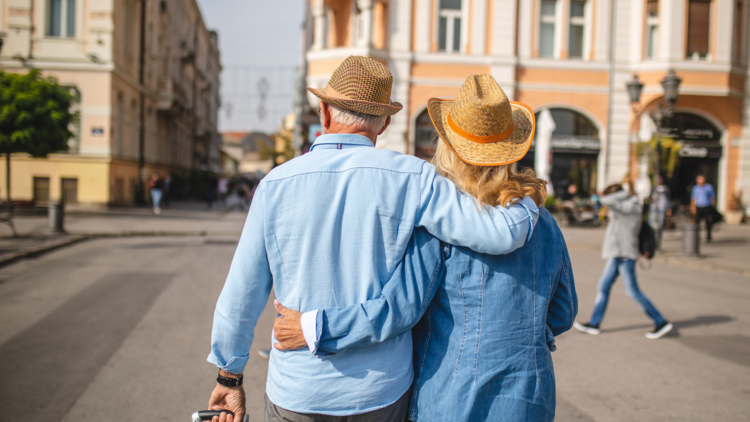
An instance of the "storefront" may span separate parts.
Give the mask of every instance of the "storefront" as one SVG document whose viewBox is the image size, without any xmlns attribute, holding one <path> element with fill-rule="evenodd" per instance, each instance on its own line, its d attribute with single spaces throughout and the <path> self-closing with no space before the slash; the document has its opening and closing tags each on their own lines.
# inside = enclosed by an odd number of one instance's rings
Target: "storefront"
<svg viewBox="0 0 750 422">
<path fill-rule="evenodd" d="M 572 183 L 577 186 L 579 195 L 585 196 L 597 187 L 597 167 L 598 157 L 601 147 L 598 130 L 591 120 L 579 112 L 563 108 L 550 108 L 549 110 L 555 125 L 551 140 L 552 164 L 550 178 L 556 197 L 562 197 Z M 539 132 L 537 131 L 528 154 L 519 162 L 519 166 L 534 167 L 535 155 L 535 145 Z M 536 112 L 536 117 L 538 122 L 540 113 Z"/>
<path fill-rule="evenodd" d="M 672 178 L 667 181 L 672 193 L 674 205 L 689 204 L 692 188 L 698 175 L 704 175 L 707 181 L 718 193 L 720 180 L 720 161 L 722 157 L 722 147 L 721 142 L 722 132 L 710 122 L 703 117 L 690 113 L 676 113 L 664 124 L 670 129 L 662 130 L 665 134 L 679 141 L 684 145 L 680 152 L 680 160 Z"/>
</svg>

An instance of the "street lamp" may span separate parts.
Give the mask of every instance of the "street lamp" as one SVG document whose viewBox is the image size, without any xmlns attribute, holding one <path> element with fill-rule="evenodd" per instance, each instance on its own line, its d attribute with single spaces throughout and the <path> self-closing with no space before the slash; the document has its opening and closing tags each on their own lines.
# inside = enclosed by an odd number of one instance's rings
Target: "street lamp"
<svg viewBox="0 0 750 422">
<path fill-rule="evenodd" d="M 672 109 L 678 98 L 678 94 L 679 86 L 682 80 L 670 69 L 667 76 L 663 79 L 661 83 L 664 91 L 664 98 L 667 103 L 669 108 Z"/>
<path fill-rule="evenodd" d="M 638 115 L 637 111 L 639 108 L 640 98 L 644 84 L 639 81 L 638 75 L 634 75 L 632 80 L 626 83 L 627 90 L 630 98 L 631 104 L 634 110 Z"/>
<path fill-rule="evenodd" d="M 682 81 L 671 68 L 665 77 L 661 82 L 664 92 L 664 102 L 657 103 L 657 109 L 652 115 L 660 132 L 662 128 L 662 122 L 663 118 L 670 118 L 674 113 L 674 106 L 677 101 L 679 92 L 679 87 Z M 644 86 L 638 78 L 638 75 L 634 75 L 632 80 L 626 83 L 626 85 L 632 106 L 637 115 L 640 107 L 640 98 Z"/>
</svg>

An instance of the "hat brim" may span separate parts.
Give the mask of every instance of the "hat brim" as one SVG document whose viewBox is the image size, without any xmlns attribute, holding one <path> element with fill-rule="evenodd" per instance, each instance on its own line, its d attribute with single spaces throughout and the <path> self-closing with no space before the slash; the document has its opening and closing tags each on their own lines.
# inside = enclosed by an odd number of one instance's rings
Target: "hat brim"
<svg viewBox="0 0 750 422">
<path fill-rule="evenodd" d="M 334 105 L 341 108 L 355 112 L 379 116 L 388 116 L 396 114 L 403 109 L 403 105 L 397 102 L 392 102 L 389 104 L 350 99 L 333 98 L 327 95 L 324 90 L 308 87 L 307 89 L 317 97 L 328 104 Z"/>
<path fill-rule="evenodd" d="M 486 143 L 479 143 L 463 138 L 452 130 L 449 125 L 447 119 L 455 101 L 433 98 L 428 101 L 428 111 L 432 121 L 440 137 L 453 152 L 463 161 L 469 164 L 483 166 L 496 166 L 510 164 L 518 161 L 525 156 L 529 149 L 534 136 L 535 126 L 535 117 L 531 108 L 519 102 L 511 101 L 512 117 L 514 129 L 509 137 L 501 141 Z"/>
</svg>

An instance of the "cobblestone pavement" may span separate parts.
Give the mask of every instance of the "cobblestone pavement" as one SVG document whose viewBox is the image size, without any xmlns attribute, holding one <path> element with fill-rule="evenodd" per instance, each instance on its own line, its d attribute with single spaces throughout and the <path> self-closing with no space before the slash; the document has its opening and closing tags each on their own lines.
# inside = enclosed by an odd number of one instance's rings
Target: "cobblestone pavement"
<svg viewBox="0 0 750 422">
<path fill-rule="evenodd" d="M 206 406 L 216 369 L 204 361 L 208 353 L 213 308 L 226 276 L 245 217 L 242 213 L 184 209 L 168 211 L 156 218 L 144 210 L 118 210 L 69 216 L 68 229 L 92 230 L 204 232 L 202 236 L 143 236 L 93 239 L 0 268 L 0 415 L 23 414 L 26 421 L 187 421 L 191 412 Z M 676 326 L 674 333 L 659 341 L 648 340 L 642 335 L 651 328 L 649 320 L 616 284 L 601 336 L 570 332 L 558 338 L 558 351 L 553 354 L 558 388 L 558 421 L 663 421 L 750 420 L 750 279 L 738 275 L 656 261 L 649 270 L 637 270 L 642 289 Z M 592 309 L 597 280 L 604 265 L 597 252 L 601 229 L 566 229 L 580 301 L 579 320 L 586 321 Z M 251 420 L 262 420 L 263 395 L 268 361 L 257 355 L 257 349 L 268 347 L 274 313 L 269 305 L 261 318 L 245 376 Z M 724 228 L 706 254 L 728 251 L 747 260 L 750 251 L 741 230 Z"/>
</svg>

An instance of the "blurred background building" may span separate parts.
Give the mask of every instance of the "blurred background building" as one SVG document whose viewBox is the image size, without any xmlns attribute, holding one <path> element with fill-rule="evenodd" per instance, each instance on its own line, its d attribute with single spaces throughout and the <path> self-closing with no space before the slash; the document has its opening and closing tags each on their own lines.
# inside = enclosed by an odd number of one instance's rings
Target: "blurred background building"
<svg viewBox="0 0 750 422">
<path fill-rule="evenodd" d="M 675 196 L 684 203 L 697 174 L 702 172 L 718 190 L 720 210 L 726 206 L 732 194 L 740 190 L 750 191 L 750 104 L 748 62 L 750 35 L 747 24 L 750 0 L 438 0 L 310 0 L 307 33 L 308 85 L 324 88 L 334 69 L 349 55 L 365 55 L 386 63 L 395 77 L 392 97 L 406 106 L 396 117 L 377 145 L 428 159 L 434 151 L 435 139 L 426 106 L 429 97 L 453 98 L 467 75 L 485 73 L 493 75 L 510 99 L 526 103 L 538 113 L 548 108 L 556 125 L 552 135 L 552 180 L 558 195 L 574 182 L 583 193 L 621 180 L 632 170 L 632 156 L 640 123 L 639 112 L 652 113 L 663 99 L 662 80 L 672 68 L 682 81 L 670 125 L 672 136 L 684 143 L 681 164 L 670 182 Z M 631 107 L 626 84 L 636 73 L 645 86 L 637 107 Z M 534 166 L 533 148 L 521 164 Z M 309 96 L 311 107 L 317 108 L 317 98 Z"/>
<path fill-rule="evenodd" d="M 42 202 L 64 198 L 69 202 L 120 205 L 130 205 L 147 200 L 146 183 L 153 173 L 171 174 L 176 188 L 183 181 L 199 179 L 196 173 L 217 173 L 221 171 L 220 152 L 221 138 L 217 131 L 221 66 L 217 32 L 207 30 L 196 0 L 0 0 L 0 33 L 3 43 L 0 59 L 0 67 L 9 72 L 24 72 L 33 67 L 43 70 L 45 75 L 55 77 L 77 95 L 79 118 L 69 153 L 51 155 L 45 159 L 34 159 L 21 155 L 13 155 L 11 180 L 13 200 Z M 0 179 L 4 187 L 4 170 Z"/>
</svg>

